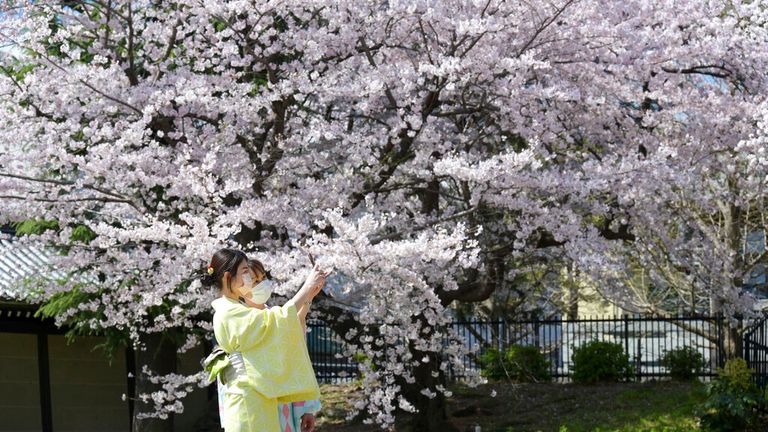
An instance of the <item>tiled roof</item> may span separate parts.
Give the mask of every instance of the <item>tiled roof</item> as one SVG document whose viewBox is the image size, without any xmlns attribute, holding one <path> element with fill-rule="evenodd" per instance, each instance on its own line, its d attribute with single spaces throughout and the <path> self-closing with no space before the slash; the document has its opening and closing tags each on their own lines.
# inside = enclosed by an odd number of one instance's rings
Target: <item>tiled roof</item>
<svg viewBox="0 0 768 432">
<path fill-rule="evenodd" d="M 21 242 L 7 230 L 0 233 L 0 299 L 17 299 L 22 300 L 27 296 L 22 292 L 23 288 L 22 282 L 25 278 L 41 273 L 41 270 L 50 266 L 49 253 L 33 244 Z"/>
</svg>

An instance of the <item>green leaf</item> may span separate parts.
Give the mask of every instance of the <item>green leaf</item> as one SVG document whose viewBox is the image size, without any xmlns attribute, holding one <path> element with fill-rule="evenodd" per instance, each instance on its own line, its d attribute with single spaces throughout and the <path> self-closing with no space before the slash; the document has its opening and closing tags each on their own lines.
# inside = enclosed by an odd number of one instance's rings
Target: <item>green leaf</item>
<svg viewBox="0 0 768 432">
<path fill-rule="evenodd" d="M 96 233 L 87 226 L 85 225 L 77 225 L 72 231 L 70 238 L 72 241 L 84 243 L 90 243 L 93 239 L 97 237 Z"/>
<path fill-rule="evenodd" d="M 15 224 L 16 235 L 39 235 L 49 230 L 53 230 L 55 231 L 59 229 L 59 225 L 57 221 L 52 220 L 34 219 L 22 221 Z"/>
</svg>

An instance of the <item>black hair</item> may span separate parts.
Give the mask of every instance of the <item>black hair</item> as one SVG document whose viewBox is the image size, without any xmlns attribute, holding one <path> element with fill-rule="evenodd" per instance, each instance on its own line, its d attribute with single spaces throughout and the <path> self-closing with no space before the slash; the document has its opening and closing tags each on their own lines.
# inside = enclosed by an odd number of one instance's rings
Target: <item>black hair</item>
<svg viewBox="0 0 768 432">
<path fill-rule="evenodd" d="M 222 288 L 221 283 L 223 277 L 228 271 L 232 278 L 236 277 L 238 268 L 242 262 L 248 263 L 248 259 L 245 253 L 239 250 L 226 248 L 222 248 L 215 253 L 212 258 L 209 267 L 204 270 L 200 280 L 204 286 Z M 213 268 L 212 274 L 208 274 L 208 268 Z"/>
<path fill-rule="evenodd" d="M 261 273 L 268 277 L 268 273 L 264 266 L 262 262 L 256 259 L 250 258 L 248 260 L 248 265 L 253 272 L 259 274 L 257 273 Z"/>
</svg>

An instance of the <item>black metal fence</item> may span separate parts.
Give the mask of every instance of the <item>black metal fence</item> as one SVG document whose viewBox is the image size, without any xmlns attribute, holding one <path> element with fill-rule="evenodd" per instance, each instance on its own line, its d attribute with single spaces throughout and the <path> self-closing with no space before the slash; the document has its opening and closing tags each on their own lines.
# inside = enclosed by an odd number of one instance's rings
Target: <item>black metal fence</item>
<svg viewBox="0 0 768 432">
<path fill-rule="evenodd" d="M 701 353 L 705 364 L 699 376 L 710 377 L 716 375 L 717 367 L 722 366 L 724 359 L 723 342 L 724 338 L 723 317 L 674 317 L 668 318 L 633 316 L 618 317 L 595 317 L 576 320 L 561 319 L 508 321 L 465 321 L 452 323 L 453 330 L 464 337 L 468 347 L 479 347 L 473 355 L 464 356 L 463 364 L 466 369 L 475 370 L 479 368 L 477 357 L 490 349 L 504 350 L 514 344 L 538 347 L 548 360 L 551 376 L 558 381 L 568 381 L 572 376 L 572 356 L 574 349 L 589 341 L 598 340 L 621 344 L 635 368 L 636 378 L 640 380 L 668 376 L 668 371 L 659 363 L 665 351 L 683 347 L 692 347 Z M 458 380 L 465 378 L 460 371 L 454 371 L 453 378 Z"/>
<path fill-rule="evenodd" d="M 342 350 L 343 340 L 337 335 L 325 324 L 319 321 L 309 321 L 307 324 L 309 332 L 307 335 L 307 346 L 310 356 L 318 381 L 322 383 L 338 383 L 351 381 L 357 377 L 357 366 L 353 359 L 342 357 Z"/>
<path fill-rule="evenodd" d="M 768 383 L 768 320 L 764 317 L 756 322 L 745 334 L 743 340 L 744 358 L 749 366 L 755 371 L 755 379 L 758 385 L 765 388 Z"/>
<path fill-rule="evenodd" d="M 706 379 L 715 376 L 718 368 L 724 365 L 727 324 L 722 317 L 697 316 L 693 317 L 659 317 L 624 316 L 620 317 L 594 317 L 575 320 L 562 319 L 505 321 L 490 321 L 470 320 L 451 323 L 452 329 L 464 339 L 467 348 L 476 350 L 462 359 L 465 370 L 479 371 L 478 356 L 490 349 L 504 350 L 514 344 L 537 346 L 548 360 L 552 377 L 559 381 L 569 381 L 572 376 L 572 356 L 574 348 L 593 340 L 607 341 L 621 344 L 634 366 L 637 380 L 670 376 L 668 372 L 659 362 L 666 351 L 683 347 L 692 347 L 701 353 L 705 364 L 699 376 Z M 345 382 L 358 378 L 355 359 L 341 356 L 343 340 L 323 323 L 315 321 L 309 323 L 308 348 L 319 381 L 327 383 Z M 768 376 L 768 321 L 761 320 L 744 334 L 743 356 L 755 371 L 758 381 Z M 467 377 L 461 370 L 450 370 L 450 379 L 461 380 Z"/>
</svg>

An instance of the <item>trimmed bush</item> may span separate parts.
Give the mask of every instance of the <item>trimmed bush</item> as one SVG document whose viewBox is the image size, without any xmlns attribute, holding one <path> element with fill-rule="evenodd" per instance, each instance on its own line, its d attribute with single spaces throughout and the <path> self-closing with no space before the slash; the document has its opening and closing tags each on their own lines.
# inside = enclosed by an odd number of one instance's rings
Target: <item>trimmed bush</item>
<svg viewBox="0 0 768 432">
<path fill-rule="evenodd" d="M 718 370 L 718 378 L 712 381 L 707 387 L 707 399 L 700 408 L 699 413 L 702 429 L 707 431 L 726 432 L 766 430 L 760 424 L 760 415 L 765 412 L 766 401 L 761 391 L 752 381 L 752 372 L 744 359 L 736 358 L 727 361 L 724 368 Z"/>
<path fill-rule="evenodd" d="M 690 347 L 682 347 L 671 350 L 665 351 L 660 360 L 661 365 L 667 369 L 674 380 L 687 381 L 694 380 L 703 369 L 704 363 L 702 354 L 694 348 Z"/>
<path fill-rule="evenodd" d="M 481 369 L 480 374 L 484 377 L 494 380 L 499 380 L 507 378 L 507 369 L 504 363 L 504 357 L 503 352 L 492 348 L 487 350 L 477 358 L 477 362 Z"/>
<path fill-rule="evenodd" d="M 481 375 L 494 380 L 510 380 L 516 382 L 537 382 L 550 381 L 549 362 L 536 346 L 512 345 L 504 352 L 494 349 L 488 350 L 478 358 L 481 369 Z"/>
<path fill-rule="evenodd" d="M 601 341 L 591 341 L 575 348 L 572 358 L 573 366 L 573 381 L 579 383 L 614 382 L 628 379 L 633 375 L 633 369 L 630 364 L 628 355 L 624 351 L 624 347 L 620 344 Z"/>
</svg>

